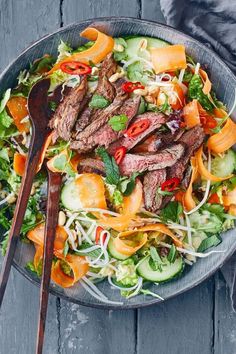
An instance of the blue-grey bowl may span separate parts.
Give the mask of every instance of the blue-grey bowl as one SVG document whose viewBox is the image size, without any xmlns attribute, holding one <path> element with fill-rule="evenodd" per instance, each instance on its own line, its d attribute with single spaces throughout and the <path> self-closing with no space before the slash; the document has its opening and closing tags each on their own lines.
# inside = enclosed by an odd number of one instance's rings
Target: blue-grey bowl
<svg viewBox="0 0 236 354">
<path fill-rule="evenodd" d="M 9 87 L 13 87 L 16 83 L 16 79 L 20 71 L 28 67 L 31 62 L 47 53 L 56 55 L 58 45 L 61 39 L 76 47 L 85 41 L 79 35 L 82 30 L 91 24 L 102 31 L 112 36 L 134 35 L 143 35 L 160 38 L 173 44 L 181 43 L 185 45 L 187 49 L 187 53 L 204 65 L 208 68 L 213 86 L 219 98 L 229 107 L 233 105 L 236 83 L 236 78 L 220 57 L 207 47 L 196 40 L 168 26 L 148 21 L 122 17 L 123 18 L 101 18 L 84 21 L 70 25 L 44 37 L 25 50 L 22 54 L 7 67 L 0 77 L 0 95 Z M 204 259 L 200 259 L 191 267 L 187 267 L 182 277 L 171 282 L 158 286 L 152 285 L 150 289 L 166 299 L 170 298 L 192 288 L 200 283 L 214 273 L 233 253 L 236 249 L 236 238 L 235 229 L 222 234 L 223 242 L 216 249 L 222 253 L 216 253 Z M 110 300 L 123 302 L 123 305 L 112 305 L 100 302 L 89 295 L 81 286 L 77 285 L 69 289 L 63 289 L 53 284 L 49 287 L 51 293 L 64 298 L 69 301 L 87 306 L 102 308 L 122 309 L 135 308 L 152 305 L 161 301 L 149 296 L 139 295 L 127 300 L 121 297 L 118 290 L 112 288 L 106 280 L 98 284 L 99 289 L 107 295 Z M 33 258 L 34 252 L 33 246 L 19 242 L 17 248 L 14 260 L 14 266 L 27 278 L 32 282 L 39 285 L 39 279 L 25 269 L 25 264 Z"/>
</svg>

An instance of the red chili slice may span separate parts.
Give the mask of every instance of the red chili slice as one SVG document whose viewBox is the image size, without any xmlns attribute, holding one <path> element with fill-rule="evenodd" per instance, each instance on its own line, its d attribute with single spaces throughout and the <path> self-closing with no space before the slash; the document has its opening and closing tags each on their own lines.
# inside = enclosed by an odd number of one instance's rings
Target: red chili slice
<svg viewBox="0 0 236 354">
<path fill-rule="evenodd" d="M 161 189 L 162 191 L 166 191 L 171 192 L 177 188 L 180 183 L 180 179 L 178 177 L 174 177 L 174 178 L 169 179 L 162 183 L 161 185 Z"/>
<path fill-rule="evenodd" d="M 74 61 L 67 61 L 69 62 L 65 62 L 60 65 L 60 69 L 64 72 L 73 75 L 81 75 L 90 74 L 92 70 L 92 69 L 90 66 L 80 62 Z"/>
<path fill-rule="evenodd" d="M 100 237 L 101 233 L 105 230 L 100 226 L 99 225 L 96 229 L 95 243 L 98 244 L 100 243 Z M 103 245 L 106 239 L 107 235 L 107 234 L 104 234 L 102 238 L 102 243 Z"/>
<path fill-rule="evenodd" d="M 122 86 L 123 91 L 127 92 L 128 93 L 132 93 L 134 90 L 139 89 L 144 89 L 145 87 L 139 82 L 125 82 Z"/>
<path fill-rule="evenodd" d="M 218 193 L 213 193 L 208 200 L 208 203 L 213 204 L 220 204 L 220 200 L 218 195 L 216 194 Z"/>
<path fill-rule="evenodd" d="M 115 158 L 117 164 L 119 165 L 124 158 L 127 151 L 126 147 L 122 146 L 118 148 L 117 148 L 114 154 L 114 158 Z"/>
<path fill-rule="evenodd" d="M 138 121 L 130 126 L 127 130 L 126 133 L 128 137 L 133 138 L 139 135 L 147 129 L 150 125 L 150 121 L 147 119 L 140 119 L 142 120 Z"/>
</svg>

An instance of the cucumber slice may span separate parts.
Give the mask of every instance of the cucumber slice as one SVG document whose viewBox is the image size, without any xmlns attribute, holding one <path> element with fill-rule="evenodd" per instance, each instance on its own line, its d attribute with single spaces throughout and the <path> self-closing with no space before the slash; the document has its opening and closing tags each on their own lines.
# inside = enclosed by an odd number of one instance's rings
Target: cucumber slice
<svg viewBox="0 0 236 354">
<path fill-rule="evenodd" d="M 74 211 L 79 209 L 82 208 L 81 199 L 80 201 L 79 195 L 77 192 L 77 187 L 75 181 L 75 179 L 64 186 L 61 193 L 61 199 L 62 203 L 66 209 Z"/>
<path fill-rule="evenodd" d="M 111 237 L 108 243 L 108 251 L 110 255 L 116 259 L 120 260 L 124 260 L 130 257 L 131 256 L 127 256 L 122 254 L 116 250 L 114 243 L 114 239 L 115 238 Z"/>
<path fill-rule="evenodd" d="M 225 177 L 233 173 L 234 170 L 236 165 L 236 156 L 235 152 L 231 149 L 229 149 L 224 155 L 223 157 L 218 156 L 216 157 L 212 160 L 211 169 L 211 173 L 219 177 Z"/>
<path fill-rule="evenodd" d="M 203 240 L 207 238 L 207 235 L 203 232 L 200 231 L 192 235 L 192 243 L 193 247 L 197 250 L 202 242 Z"/>
<path fill-rule="evenodd" d="M 127 45 L 126 52 L 129 61 L 131 59 L 135 56 L 141 57 L 147 60 L 151 60 L 148 52 L 147 51 L 151 48 L 157 48 L 164 47 L 169 45 L 170 44 L 162 40 L 155 38 L 147 37 L 143 36 L 134 37 L 126 40 Z M 147 40 L 147 45 L 146 50 L 140 50 L 140 42 L 144 40 Z"/>
<path fill-rule="evenodd" d="M 172 279 L 178 275 L 183 271 L 184 267 L 184 262 L 182 258 L 183 257 L 177 257 L 174 263 L 169 263 L 167 260 L 165 264 L 162 268 L 162 271 L 157 270 L 155 271 L 150 267 L 149 262 L 150 257 L 148 257 L 142 262 L 140 264 L 137 269 L 138 274 L 148 281 L 157 282 L 159 283 L 168 281 Z"/>
</svg>

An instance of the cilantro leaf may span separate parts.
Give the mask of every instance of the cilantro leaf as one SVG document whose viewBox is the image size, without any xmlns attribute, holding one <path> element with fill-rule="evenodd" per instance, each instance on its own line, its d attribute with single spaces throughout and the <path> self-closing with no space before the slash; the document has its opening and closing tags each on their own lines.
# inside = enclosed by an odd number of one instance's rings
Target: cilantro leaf
<svg viewBox="0 0 236 354">
<path fill-rule="evenodd" d="M 147 84 L 148 80 L 153 76 L 153 72 L 149 70 L 145 70 L 143 63 L 139 61 L 136 61 L 128 66 L 127 69 L 127 76 L 130 81 L 135 82 L 140 82 L 144 84 Z"/>
<path fill-rule="evenodd" d="M 104 147 L 100 147 L 97 149 L 97 153 L 102 159 L 104 164 L 106 175 L 106 179 L 107 183 L 115 185 L 119 185 L 118 184 L 120 180 L 120 174 L 118 165 L 117 165 L 115 160 L 114 157 L 110 156 Z"/>
<path fill-rule="evenodd" d="M 89 104 L 90 109 L 91 108 L 98 109 L 106 108 L 110 103 L 110 101 L 109 101 L 104 97 L 102 95 L 94 94 Z"/>
<path fill-rule="evenodd" d="M 172 201 L 168 203 L 168 205 L 164 208 L 162 209 L 160 215 L 164 222 L 165 221 L 170 221 L 177 222 L 179 221 L 179 217 L 183 210 L 181 203 L 180 203 L 176 201 Z"/>
<path fill-rule="evenodd" d="M 215 235 L 213 235 L 203 240 L 200 245 L 197 251 L 199 252 L 203 252 L 208 249 L 212 247 L 216 246 L 221 243 L 222 240 L 221 240 L 219 236 Z"/>
<path fill-rule="evenodd" d="M 11 125 L 13 121 L 13 120 L 8 114 L 5 108 L 0 114 L 0 125 L 5 128 L 9 128 Z"/>
<path fill-rule="evenodd" d="M 10 99 L 11 89 L 8 89 L 4 94 L 2 100 L 0 102 L 0 113 L 2 113 L 5 108 L 6 105 L 9 99 Z"/>
<path fill-rule="evenodd" d="M 128 121 L 128 117 L 124 114 L 120 114 L 122 115 L 116 115 L 110 118 L 108 122 L 108 125 L 115 131 L 120 131 L 125 129 L 126 128 L 126 124 Z"/>
<path fill-rule="evenodd" d="M 208 96 L 204 94 L 202 90 L 203 86 L 202 80 L 201 79 L 199 75 L 196 74 L 195 73 L 189 83 L 188 90 L 188 97 L 191 101 L 191 99 L 196 99 L 199 101 L 203 108 L 204 108 L 208 111 L 212 111 L 214 107 L 210 100 L 209 100 Z"/>
</svg>

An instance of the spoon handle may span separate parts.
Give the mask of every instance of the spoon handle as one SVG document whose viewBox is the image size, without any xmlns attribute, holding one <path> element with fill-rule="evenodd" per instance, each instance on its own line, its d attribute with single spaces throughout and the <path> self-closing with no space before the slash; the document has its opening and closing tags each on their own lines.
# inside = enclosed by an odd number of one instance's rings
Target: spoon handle
<svg viewBox="0 0 236 354">
<path fill-rule="evenodd" d="M 48 192 L 47 207 L 46 224 L 44 238 L 43 266 L 43 268 L 40 291 L 40 306 L 38 322 L 37 342 L 36 347 L 36 354 L 41 354 L 43 349 L 43 345 L 48 302 L 50 278 L 51 276 L 51 268 L 52 264 L 54 243 L 56 231 L 56 228 L 58 224 L 59 202 L 60 194 L 60 190 L 62 178 L 62 175 L 57 173 L 51 172 L 48 168 Z"/>
<path fill-rule="evenodd" d="M 44 134 L 40 134 L 36 135 L 33 133 L 30 150 L 28 154 L 25 171 L 23 176 L 21 185 L 15 209 L 11 227 L 9 234 L 9 240 L 7 250 L 4 259 L 1 271 L 0 278 L 0 308 L 2 303 L 4 295 L 10 272 L 11 266 L 21 229 L 28 201 L 30 195 L 34 177 L 39 163 L 41 154 L 43 149 L 43 145 L 46 137 Z"/>
</svg>

